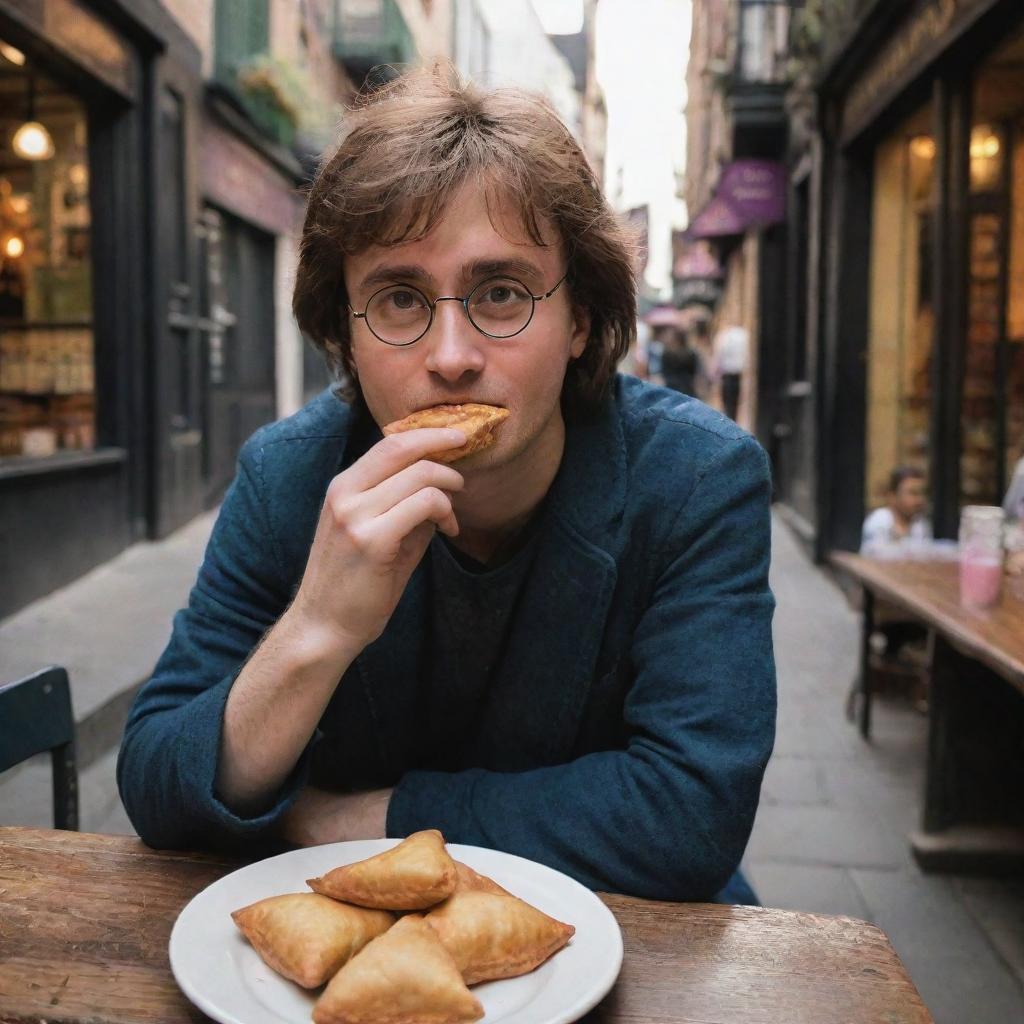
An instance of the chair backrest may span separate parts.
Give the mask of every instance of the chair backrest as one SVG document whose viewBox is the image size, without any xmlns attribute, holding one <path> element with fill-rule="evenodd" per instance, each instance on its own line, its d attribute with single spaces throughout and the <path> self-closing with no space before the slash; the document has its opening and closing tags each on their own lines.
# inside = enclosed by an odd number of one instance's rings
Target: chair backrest
<svg viewBox="0 0 1024 1024">
<path fill-rule="evenodd" d="M 63 668 L 51 667 L 19 680 L 0 686 L 0 773 L 35 755 L 50 751 L 52 764 L 54 821 L 56 829 L 78 830 L 78 788 L 75 752 L 75 730 L 67 672 Z"/>
</svg>

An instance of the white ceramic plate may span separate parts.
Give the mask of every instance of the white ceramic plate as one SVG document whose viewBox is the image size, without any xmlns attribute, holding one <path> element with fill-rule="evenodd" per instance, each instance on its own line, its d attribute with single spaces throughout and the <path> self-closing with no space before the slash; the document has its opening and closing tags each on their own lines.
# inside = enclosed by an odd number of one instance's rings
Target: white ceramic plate
<svg viewBox="0 0 1024 1024">
<path fill-rule="evenodd" d="M 206 1014 L 222 1024 L 310 1024 L 313 1005 L 321 990 L 307 991 L 276 974 L 262 962 L 231 920 L 230 912 L 268 896 L 309 890 L 304 880 L 321 875 L 340 865 L 361 860 L 397 845 L 398 839 L 382 839 L 340 843 L 297 850 L 248 865 L 218 880 L 194 897 L 179 915 L 170 936 L 169 955 L 174 978 L 187 997 Z M 486 1012 L 483 1024 L 570 1024 L 595 1006 L 614 984 L 621 966 L 623 948 L 620 929 L 613 915 L 592 892 L 560 872 L 524 858 L 478 847 L 447 844 L 452 856 L 491 878 L 510 891 L 555 918 L 575 926 L 576 933 L 568 945 L 534 972 L 520 977 L 473 986 Z"/>
</svg>

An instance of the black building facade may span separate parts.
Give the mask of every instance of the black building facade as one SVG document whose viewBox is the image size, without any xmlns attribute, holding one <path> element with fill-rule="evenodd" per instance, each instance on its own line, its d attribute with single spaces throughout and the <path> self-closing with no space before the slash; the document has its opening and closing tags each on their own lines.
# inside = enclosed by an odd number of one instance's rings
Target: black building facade
<svg viewBox="0 0 1024 1024">
<path fill-rule="evenodd" d="M 145 0 L 0 0 L 0 247 L 0 507 L 0 617 L 112 557 L 136 539 L 164 534 L 194 516 L 204 506 L 204 341 L 198 328 L 200 191 L 196 164 L 203 95 L 200 53 L 158 2 Z"/>
<path fill-rule="evenodd" d="M 775 461 L 782 510 L 821 558 L 831 549 L 857 549 L 864 513 L 882 502 L 887 474 L 895 465 L 916 464 L 927 471 L 936 536 L 955 537 L 960 509 L 967 504 L 999 504 L 1014 465 L 1024 452 L 1024 9 L 1017 0 L 851 0 L 836 24 L 850 26 L 838 38 L 826 39 L 826 62 L 817 84 L 817 132 L 795 132 L 800 144 L 790 154 L 787 280 L 789 318 Z"/>
</svg>

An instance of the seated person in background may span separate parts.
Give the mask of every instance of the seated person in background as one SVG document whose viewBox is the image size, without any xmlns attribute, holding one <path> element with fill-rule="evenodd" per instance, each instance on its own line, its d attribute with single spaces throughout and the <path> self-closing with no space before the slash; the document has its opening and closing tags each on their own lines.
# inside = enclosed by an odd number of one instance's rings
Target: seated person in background
<svg viewBox="0 0 1024 1024">
<path fill-rule="evenodd" d="M 776 702 L 769 585 L 770 483 L 766 454 L 749 434 L 699 402 L 614 373 L 636 330 L 636 285 L 628 240 L 576 140 L 545 101 L 511 91 L 481 92 L 441 65 L 406 75 L 356 105 L 310 189 L 293 304 L 299 325 L 344 375 L 342 391 L 327 390 L 294 416 L 260 429 L 244 446 L 188 604 L 177 616 L 168 647 L 130 713 L 117 768 L 122 799 L 143 841 L 158 848 L 215 847 L 253 855 L 276 843 L 308 845 L 440 830 L 448 841 L 504 850 L 549 865 L 596 889 L 666 900 L 754 900 L 737 869 L 752 826 L 774 733 Z M 463 433 L 465 404 L 490 406 L 488 436 Z"/>
<path fill-rule="evenodd" d="M 911 698 L 922 711 L 926 708 L 926 684 L 923 680 L 923 670 L 927 660 L 927 631 L 921 623 L 907 620 L 905 613 L 878 599 L 874 609 L 875 630 L 870 642 L 876 661 L 872 668 L 877 689 L 899 690 L 909 688 Z M 900 466 L 890 473 L 887 504 L 869 514 L 863 525 L 861 555 L 896 557 L 915 542 L 927 542 L 931 537 L 930 525 L 924 515 L 927 502 L 924 472 L 914 466 Z"/>
<path fill-rule="evenodd" d="M 1009 522 L 1008 541 L 1009 550 L 1006 567 L 1009 573 L 1016 576 L 1024 575 L 1024 456 L 1016 464 L 1003 504 L 1004 511 Z"/>
<path fill-rule="evenodd" d="M 925 475 L 922 470 L 912 466 L 902 466 L 893 470 L 890 475 L 887 504 L 868 515 L 863 525 L 860 553 L 866 555 L 891 554 L 909 542 L 928 541 L 931 537 L 930 525 L 924 515 L 927 503 L 925 484 Z"/>
</svg>

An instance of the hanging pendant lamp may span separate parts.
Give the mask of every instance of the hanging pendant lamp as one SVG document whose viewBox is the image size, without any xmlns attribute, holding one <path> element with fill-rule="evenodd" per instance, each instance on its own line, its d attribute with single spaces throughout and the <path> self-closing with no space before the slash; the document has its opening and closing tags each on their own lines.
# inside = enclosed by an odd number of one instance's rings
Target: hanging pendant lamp
<svg viewBox="0 0 1024 1024">
<path fill-rule="evenodd" d="M 12 140 L 12 147 L 17 155 L 23 159 L 33 161 L 47 160 L 53 157 L 55 150 L 51 136 L 45 127 L 35 119 L 35 73 L 30 71 L 28 78 L 28 118 L 16 131 Z"/>
</svg>

